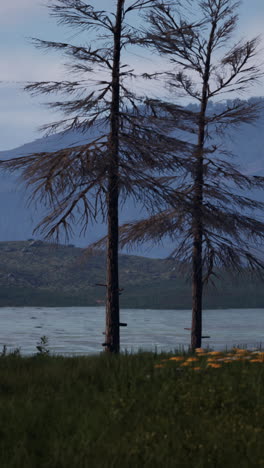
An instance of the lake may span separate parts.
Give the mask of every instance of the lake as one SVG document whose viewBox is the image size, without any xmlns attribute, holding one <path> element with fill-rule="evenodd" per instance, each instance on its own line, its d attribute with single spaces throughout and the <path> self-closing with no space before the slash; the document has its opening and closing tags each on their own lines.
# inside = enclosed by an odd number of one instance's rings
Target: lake
<svg viewBox="0 0 264 468">
<path fill-rule="evenodd" d="M 36 353 L 36 345 L 42 335 L 47 335 L 49 342 L 50 353 L 67 355 L 96 354 L 103 351 L 105 323 L 105 307 L 59 307 L 55 308 L 39 307 L 2 307 L 0 311 L 0 352 L 5 343 L 8 352 L 19 346 L 22 356 Z M 139 347 L 145 350 L 156 350 L 173 351 L 177 348 L 188 350 L 192 333 L 184 328 L 191 328 L 191 310 L 177 310 L 125 309 L 120 312 L 120 321 L 127 323 L 127 327 L 121 327 L 121 351 L 137 352 Z M 216 350 L 230 348 L 234 345 L 246 346 L 250 349 L 255 349 L 264 343 L 264 309 L 228 309 L 224 310 L 204 310 L 203 315 L 203 335 L 211 336 L 202 340 L 202 346 L 212 348 Z"/>
</svg>

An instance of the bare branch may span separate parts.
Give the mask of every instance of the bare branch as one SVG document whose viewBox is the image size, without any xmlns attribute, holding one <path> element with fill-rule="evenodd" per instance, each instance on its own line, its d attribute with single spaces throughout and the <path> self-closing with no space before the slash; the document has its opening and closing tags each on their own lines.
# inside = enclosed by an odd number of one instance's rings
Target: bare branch
<svg viewBox="0 0 264 468">
<path fill-rule="evenodd" d="M 89 5 L 81 0 L 56 0 L 56 2 L 49 6 L 50 11 L 52 16 L 58 19 L 58 24 L 64 24 L 73 28 L 82 30 L 91 29 L 105 29 L 108 31 L 113 32 L 114 28 L 114 24 L 107 13 L 103 10 L 99 11 L 96 11 L 93 6 Z"/>
<path fill-rule="evenodd" d="M 111 57 L 112 59 L 112 51 L 107 48 L 92 49 L 92 46 L 83 47 L 85 46 L 75 46 L 67 43 L 48 41 L 37 39 L 32 38 L 31 41 L 35 46 L 36 48 L 47 49 L 51 49 L 61 51 L 67 56 L 71 57 L 73 59 L 83 61 L 101 66 L 104 65 L 110 70 L 112 70 Z"/>
</svg>

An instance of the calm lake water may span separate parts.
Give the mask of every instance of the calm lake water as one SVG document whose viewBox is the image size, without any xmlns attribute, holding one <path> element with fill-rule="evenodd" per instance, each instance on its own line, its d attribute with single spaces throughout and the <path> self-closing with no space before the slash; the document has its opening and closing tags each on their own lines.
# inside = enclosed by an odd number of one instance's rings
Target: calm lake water
<svg viewBox="0 0 264 468">
<path fill-rule="evenodd" d="M 105 318 L 105 309 L 101 307 L 69 307 L 65 308 L 27 307 L 5 307 L 0 309 L 0 349 L 5 343 L 8 352 L 19 346 L 22 355 L 34 354 L 36 350 L 36 345 L 42 335 L 46 335 L 49 340 L 50 353 L 67 355 L 88 354 L 96 354 L 103 351 L 102 343 L 104 342 Z M 127 327 L 121 327 L 121 351 L 137 352 L 139 347 L 145 350 L 156 350 L 173 351 L 178 348 L 187 350 L 190 343 L 190 331 L 183 329 L 191 327 L 191 311 L 185 310 L 157 310 L 125 309 L 121 311 L 121 321 L 127 323 Z M 260 346 L 264 347 L 264 309 L 228 309 L 226 310 L 204 310 L 203 315 L 203 335 L 211 336 L 202 340 L 202 347 L 209 346 L 216 350 L 230 348 L 234 345 L 246 345 L 250 349 L 255 349 Z"/>
</svg>

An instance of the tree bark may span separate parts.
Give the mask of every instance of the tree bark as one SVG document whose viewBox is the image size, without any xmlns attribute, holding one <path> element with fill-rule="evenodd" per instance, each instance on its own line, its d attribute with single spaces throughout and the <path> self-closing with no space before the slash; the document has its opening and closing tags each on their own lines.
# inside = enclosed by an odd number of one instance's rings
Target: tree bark
<svg viewBox="0 0 264 468">
<path fill-rule="evenodd" d="M 194 173 L 194 189 L 193 212 L 192 232 L 193 236 L 192 271 L 192 320 L 191 343 L 191 349 L 200 348 L 202 339 L 202 310 L 203 288 L 203 196 L 204 174 L 204 149 L 206 121 L 206 112 L 208 101 L 208 86 L 210 77 L 211 59 L 215 32 L 217 25 L 217 17 L 212 22 L 211 32 L 207 46 L 207 55 L 204 70 L 202 96 L 199 120 L 198 137 L 196 156 L 196 163 Z"/>
<path fill-rule="evenodd" d="M 121 44 L 122 19 L 124 0 L 117 0 L 116 21 L 114 31 L 114 48 L 112 78 L 112 96 L 110 121 L 109 152 L 108 185 L 107 206 L 108 239 L 107 246 L 107 287 L 106 310 L 106 339 L 105 348 L 106 352 L 115 353 L 119 353 L 120 347 L 120 328 L 119 324 L 120 320 L 119 305 L 119 283 L 118 260 L 118 246 L 119 242 L 118 235 L 119 222 L 118 217 L 118 207 L 119 189 L 118 185 L 119 169 L 119 118 L 120 96 L 120 66 Z"/>
</svg>

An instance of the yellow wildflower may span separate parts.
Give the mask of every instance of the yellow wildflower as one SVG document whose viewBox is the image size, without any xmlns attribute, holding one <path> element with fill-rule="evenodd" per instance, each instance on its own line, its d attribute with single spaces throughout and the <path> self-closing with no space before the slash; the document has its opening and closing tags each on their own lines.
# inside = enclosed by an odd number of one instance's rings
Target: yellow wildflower
<svg viewBox="0 0 264 468">
<path fill-rule="evenodd" d="M 236 348 L 233 348 L 233 351 L 237 354 L 247 354 L 250 352 L 246 349 Z"/>
<path fill-rule="evenodd" d="M 162 364 L 157 364 L 153 367 L 158 368 L 164 367 L 164 365 Z"/>
<path fill-rule="evenodd" d="M 252 359 L 249 361 L 250 363 L 255 362 L 262 363 L 262 361 L 258 359 Z"/>
<path fill-rule="evenodd" d="M 203 353 L 206 351 L 202 348 L 197 348 L 196 347 L 195 352 L 199 353 Z"/>
<path fill-rule="evenodd" d="M 194 357 L 194 358 L 191 357 L 186 360 L 189 362 L 199 361 L 198 360 L 198 359 Z"/>
<path fill-rule="evenodd" d="M 194 367 L 193 370 L 201 370 L 201 368 L 199 367 Z"/>
<path fill-rule="evenodd" d="M 215 368 L 220 368 L 221 366 L 221 364 L 213 363 L 209 363 L 208 366 Z"/>
<path fill-rule="evenodd" d="M 184 360 L 184 357 L 178 356 L 176 357 L 172 357 L 168 359 L 170 360 L 179 361 Z"/>
</svg>

